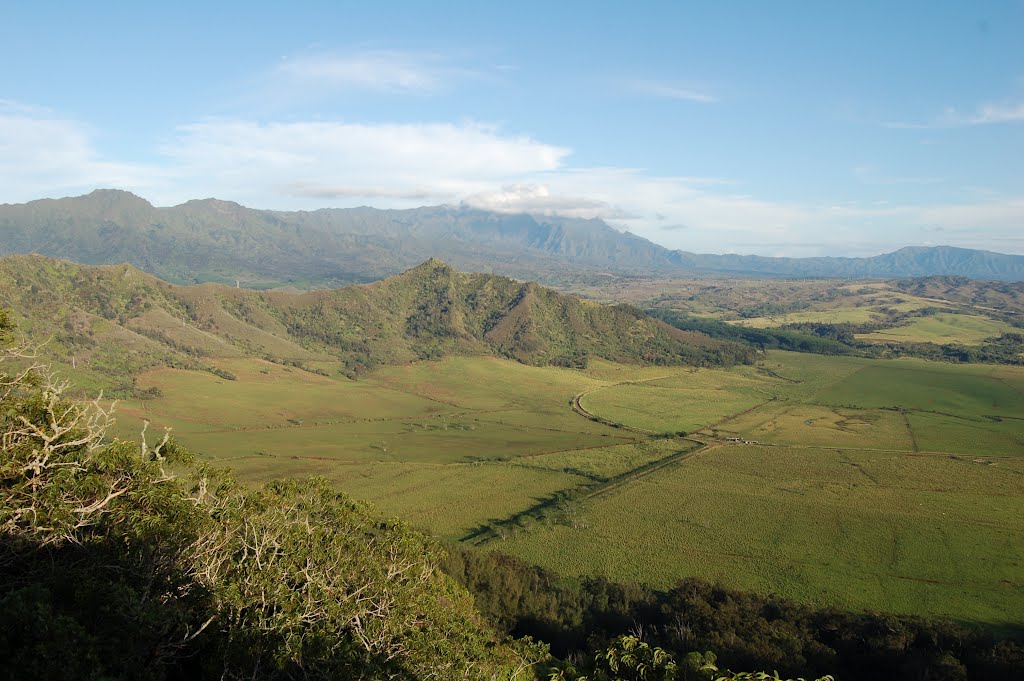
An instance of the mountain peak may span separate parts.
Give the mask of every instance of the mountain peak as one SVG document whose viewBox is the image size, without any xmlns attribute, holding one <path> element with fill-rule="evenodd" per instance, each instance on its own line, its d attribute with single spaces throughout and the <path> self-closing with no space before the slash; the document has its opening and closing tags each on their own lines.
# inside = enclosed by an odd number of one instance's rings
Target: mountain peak
<svg viewBox="0 0 1024 681">
<path fill-rule="evenodd" d="M 141 204 L 149 207 L 153 207 L 147 200 L 129 191 L 117 189 L 96 189 L 89 193 L 78 197 L 69 197 L 69 199 L 95 203 L 101 203 L 105 205 L 122 204 Z"/>
<path fill-rule="evenodd" d="M 436 257 L 433 256 L 419 265 L 409 270 L 409 272 L 423 272 L 446 271 L 452 271 L 453 269 L 447 263 Z"/>
</svg>

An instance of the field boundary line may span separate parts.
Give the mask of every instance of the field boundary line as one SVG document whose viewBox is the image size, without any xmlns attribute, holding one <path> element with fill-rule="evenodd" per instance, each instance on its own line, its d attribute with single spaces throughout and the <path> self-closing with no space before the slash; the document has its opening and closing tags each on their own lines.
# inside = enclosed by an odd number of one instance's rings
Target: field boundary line
<svg viewBox="0 0 1024 681">
<path fill-rule="evenodd" d="M 584 495 L 583 498 L 589 500 L 619 488 L 629 483 L 647 476 L 663 468 L 683 461 L 694 456 L 719 448 L 722 444 L 716 443 L 701 443 L 699 447 L 692 449 L 676 452 L 666 457 L 654 461 L 611 478 L 604 484 Z M 695 440 L 688 440 L 692 442 L 699 442 Z"/>
<path fill-rule="evenodd" d="M 912 447 L 914 452 L 920 451 L 919 445 L 911 423 L 910 423 L 907 410 L 901 408 L 900 412 L 905 425 L 911 440 Z"/>
<path fill-rule="evenodd" d="M 708 449 L 709 445 L 697 440 L 686 438 L 678 439 L 697 444 L 698 448 L 680 450 L 660 459 L 648 463 L 593 485 L 579 485 L 574 488 L 557 491 L 535 504 L 502 519 L 483 523 L 461 537 L 458 541 L 479 546 L 504 537 L 504 532 L 509 531 L 524 519 L 532 518 L 536 519 L 544 510 L 566 504 L 578 503 L 592 498 L 611 489 L 617 488 L 631 481 Z M 578 474 L 572 474 L 578 477 L 587 478 Z M 559 471 L 549 471 L 555 474 Z"/>
</svg>

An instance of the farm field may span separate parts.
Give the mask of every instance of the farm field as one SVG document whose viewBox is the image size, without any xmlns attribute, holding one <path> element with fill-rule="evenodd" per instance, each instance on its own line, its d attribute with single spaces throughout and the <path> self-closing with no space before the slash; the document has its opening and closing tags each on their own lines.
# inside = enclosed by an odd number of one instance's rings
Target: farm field
<svg viewBox="0 0 1024 681">
<path fill-rule="evenodd" d="M 909 324 L 867 334 L 859 334 L 855 337 L 861 340 L 891 342 L 928 342 L 940 344 L 955 343 L 966 345 L 977 345 L 987 338 L 1000 336 L 1005 333 L 1013 333 L 1017 330 L 1008 324 L 983 317 L 972 315 L 939 313 L 932 316 L 914 318 Z"/>
<path fill-rule="evenodd" d="M 1024 368 L 770 352 L 758 365 L 719 369 L 630 366 L 595 360 L 588 369 L 539 368 L 487 357 L 460 357 L 381 368 L 357 382 L 340 377 L 327 362 L 316 365 L 331 377 L 253 359 L 221 358 L 215 364 L 235 381 L 206 372 L 160 369 L 138 376 L 139 388 L 158 388 L 158 398 L 120 403 L 118 429 L 125 436 L 138 435 L 141 419 L 172 427 L 179 442 L 253 483 L 286 476 L 319 475 L 390 514 L 443 537 L 507 552 L 572 575 L 596 574 L 663 585 L 689 575 L 820 604 L 924 614 L 944 614 L 998 625 L 1019 623 L 1024 607 L 1024 556 L 1015 537 L 1024 534 Z"/>
<path fill-rule="evenodd" d="M 1019 541 L 1024 513 L 1024 460 L 1019 458 L 990 465 L 944 456 L 917 456 L 905 453 L 730 445 L 707 451 L 587 501 L 577 525 L 538 526 L 489 545 L 562 573 L 580 576 L 598 574 L 617 580 L 649 582 L 666 587 L 683 575 L 693 575 L 734 587 L 781 595 L 822 605 L 931 615 L 940 614 L 997 625 L 1018 624 L 1024 607 L 1024 545 Z"/>
<path fill-rule="evenodd" d="M 615 475 L 658 454 L 658 446 L 632 446 L 639 436 L 580 417 L 569 406 L 575 392 L 609 382 L 569 370 L 536 368 L 491 358 L 453 358 L 437 362 L 385 368 L 366 381 L 331 378 L 259 360 L 221 358 L 216 365 L 237 377 L 232 381 L 206 372 L 160 369 L 142 374 L 137 381 L 141 388 L 159 387 L 159 398 L 119 402 L 117 435 L 137 438 L 143 419 L 151 422 L 150 438 L 166 426 L 179 441 L 203 457 L 233 469 L 243 481 L 260 482 L 279 477 L 317 475 L 328 478 L 350 493 L 414 524 L 444 536 L 460 537 L 483 522 L 503 518 L 557 491 L 571 489 L 602 474 Z M 606 448 L 616 452 L 611 456 L 598 454 Z M 584 476 L 565 470 L 577 468 Z M 592 461 L 583 452 L 594 452 Z"/>
</svg>

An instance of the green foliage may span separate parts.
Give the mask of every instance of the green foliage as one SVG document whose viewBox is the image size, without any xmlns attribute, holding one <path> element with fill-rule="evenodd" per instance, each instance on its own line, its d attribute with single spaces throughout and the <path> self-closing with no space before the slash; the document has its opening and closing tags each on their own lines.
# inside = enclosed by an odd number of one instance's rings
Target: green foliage
<svg viewBox="0 0 1024 681">
<path fill-rule="evenodd" d="M 497 626 L 506 631 L 540 638 L 550 643 L 554 654 L 573 663 L 554 664 L 555 678 L 570 679 L 593 671 L 610 647 L 621 652 L 621 636 L 639 637 L 651 649 L 660 648 L 676 658 L 678 679 L 719 679 L 718 669 L 776 669 L 788 676 L 832 675 L 845 681 L 927 681 L 938 678 L 965 678 L 970 679 L 1013 678 L 1024 666 L 1024 637 L 1002 639 L 980 629 L 945 620 L 844 611 L 831 608 L 817 608 L 776 597 L 739 592 L 694 579 L 681 580 L 664 591 L 597 578 L 578 580 L 565 578 L 498 552 L 485 553 L 455 546 L 444 568 L 471 590 L 482 613 Z M 737 678 L 769 678 L 755 675 Z"/>
<path fill-rule="evenodd" d="M 649 644 L 632 635 L 626 635 L 615 638 L 606 649 L 597 651 L 582 667 L 586 673 L 582 675 L 573 665 L 565 665 L 552 671 L 549 677 L 551 681 L 571 680 L 576 681 L 686 681 L 788 681 L 775 672 L 770 674 L 766 672 L 721 672 L 716 664 L 717 656 L 711 651 L 702 652 L 693 651 L 684 656 L 681 668 L 671 653 L 663 649 Z M 815 681 L 835 681 L 831 675 L 826 675 Z M 791 681 L 806 681 L 802 677 Z"/>
<path fill-rule="evenodd" d="M 677 677 L 678 668 L 673 656 L 660 648 L 653 647 L 633 636 L 624 636 L 617 639 L 605 650 L 595 655 L 595 669 L 593 673 L 593 679 L 606 679 L 618 681 L 674 681 Z"/>
</svg>

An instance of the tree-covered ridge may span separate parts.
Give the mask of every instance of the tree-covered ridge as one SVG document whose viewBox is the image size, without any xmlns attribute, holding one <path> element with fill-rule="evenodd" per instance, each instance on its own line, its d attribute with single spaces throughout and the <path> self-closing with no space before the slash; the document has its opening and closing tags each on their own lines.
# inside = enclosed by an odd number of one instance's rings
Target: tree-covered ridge
<svg viewBox="0 0 1024 681">
<path fill-rule="evenodd" d="M 260 299 L 277 309 L 272 313 L 296 335 L 331 351 L 355 345 L 377 355 L 369 359 L 384 363 L 434 358 L 450 353 L 495 354 L 529 364 L 577 366 L 591 356 L 617 361 L 665 364 L 722 365 L 750 360 L 749 352 L 739 346 L 713 340 L 703 334 L 683 332 L 656 321 L 630 306 L 602 306 L 535 285 L 493 275 L 460 273 L 434 258 L 409 271 L 373 284 L 305 294 L 285 302 L 278 294 L 263 294 Z"/>
<path fill-rule="evenodd" d="M 250 356 L 299 365 L 342 361 L 351 376 L 379 365 L 435 358 L 449 354 L 497 355 L 536 365 L 582 366 L 591 357 L 652 364 L 725 365 L 752 360 L 753 350 L 734 343 L 714 340 L 703 334 L 677 330 L 627 306 L 602 306 L 504 277 L 460 273 L 435 259 L 397 276 L 373 284 L 305 293 L 263 292 L 211 284 L 187 287 L 167 284 L 128 265 L 92 267 L 36 256 L 14 256 L 0 259 L 0 303 L 17 310 L 20 325 L 35 339 L 53 338 L 47 348 L 51 360 L 98 372 L 118 386 L 142 369 L 160 365 L 199 369 L 210 368 L 208 358 Z"/>
</svg>

